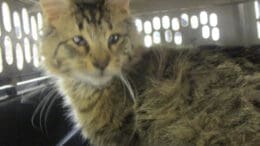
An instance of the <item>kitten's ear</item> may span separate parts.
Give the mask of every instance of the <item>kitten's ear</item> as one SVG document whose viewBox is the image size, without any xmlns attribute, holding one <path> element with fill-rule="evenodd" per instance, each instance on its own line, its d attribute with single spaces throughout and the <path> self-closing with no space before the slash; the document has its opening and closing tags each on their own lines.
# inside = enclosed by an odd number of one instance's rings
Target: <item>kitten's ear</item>
<svg viewBox="0 0 260 146">
<path fill-rule="evenodd" d="M 45 16 L 47 20 L 50 25 L 55 26 L 56 21 L 66 12 L 68 12 L 70 4 L 69 0 L 40 0 L 40 3 L 43 13 Z"/>
<path fill-rule="evenodd" d="M 129 6 L 130 0 L 107 0 L 108 4 L 109 4 L 113 7 L 115 7 L 123 10 L 127 12 L 129 12 L 130 11 Z"/>
</svg>

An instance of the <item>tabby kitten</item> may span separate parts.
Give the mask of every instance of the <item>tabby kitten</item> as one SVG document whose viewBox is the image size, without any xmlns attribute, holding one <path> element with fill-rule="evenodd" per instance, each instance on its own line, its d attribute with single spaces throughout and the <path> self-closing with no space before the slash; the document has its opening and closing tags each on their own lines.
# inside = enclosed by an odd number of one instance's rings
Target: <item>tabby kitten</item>
<svg viewBox="0 0 260 146">
<path fill-rule="evenodd" d="M 160 145 L 164 146 L 215 145 L 260 145 L 260 117 L 258 103 L 259 99 L 260 73 L 259 62 L 253 62 L 245 58 L 232 58 L 219 51 L 187 50 L 169 50 L 144 52 L 143 48 L 139 46 L 139 42 L 129 10 L 129 0 L 40 0 L 45 19 L 45 32 L 42 41 L 41 52 L 44 58 L 44 67 L 58 79 L 57 83 L 62 93 L 66 96 L 65 101 L 70 106 L 73 117 L 78 126 L 82 129 L 82 133 L 95 146 L 155 146 Z M 128 83 L 127 77 L 132 83 Z"/>
</svg>

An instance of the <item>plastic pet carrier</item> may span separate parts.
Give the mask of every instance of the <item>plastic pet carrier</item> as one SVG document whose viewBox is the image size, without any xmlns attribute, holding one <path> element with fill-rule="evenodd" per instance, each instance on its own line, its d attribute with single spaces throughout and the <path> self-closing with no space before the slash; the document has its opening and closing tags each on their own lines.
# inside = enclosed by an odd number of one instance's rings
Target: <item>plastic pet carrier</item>
<svg viewBox="0 0 260 146">
<path fill-rule="evenodd" d="M 43 25 L 43 21 L 42 14 L 39 8 L 37 0 L 0 0 L 0 95 L 0 145 L 45 145 L 56 145 L 59 143 L 67 143 L 64 145 L 77 145 L 86 144 L 86 140 L 83 140 L 78 131 L 71 131 L 72 124 L 66 117 L 66 110 L 62 105 L 62 98 L 57 91 L 53 91 L 55 87 L 52 79 L 40 70 L 40 66 L 42 58 L 39 54 L 39 42 Z M 207 46 L 210 48 L 222 47 L 239 48 L 248 47 L 257 48 L 260 43 L 260 1 L 253 0 L 161 0 L 132 0 L 131 3 L 132 12 L 135 19 L 136 29 L 143 38 L 143 44 L 148 49 L 153 46 L 168 46 L 181 49 Z"/>
</svg>

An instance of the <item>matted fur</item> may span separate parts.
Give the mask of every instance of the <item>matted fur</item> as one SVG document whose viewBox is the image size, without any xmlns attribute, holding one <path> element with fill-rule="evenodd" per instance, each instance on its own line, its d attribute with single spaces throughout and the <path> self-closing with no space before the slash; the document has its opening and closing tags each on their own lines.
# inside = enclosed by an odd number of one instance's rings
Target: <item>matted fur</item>
<svg viewBox="0 0 260 146">
<path fill-rule="evenodd" d="M 260 96 L 259 85 L 260 84 L 259 63 L 255 64 L 246 59 L 247 53 L 242 57 L 232 58 L 219 51 L 206 51 L 202 50 L 190 51 L 172 51 L 167 51 L 166 56 L 160 57 L 165 63 L 161 65 L 162 71 L 157 71 L 159 64 L 152 60 L 148 71 L 153 73 L 148 76 L 144 91 L 142 91 L 135 109 L 136 113 L 137 128 L 141 138 L 141 145 L 221 145 L 260 145 L 260 127 L 259 100 Z M 154 55 L 150 60 L 156 57 Z"/>
<path fill-rule="evenodd" d="M 45 68 L 59 79 L 58 85 L 66 97 L 76 122 L 82 130 L 82 134 L 89 139 L 92 144 L 98 146 L 185 146 L 222 145 L 231 146 L 260 145 L 260 116 L 259 112 L 260 80 L 260 69 L 259 54 L 250 49 L 238 55 L 229 56 L 227 52 L 219 50 L 203 50 L 199 49 L 187 50 L 180 50 L 161 48 L 161 51 L 154 50 L 143 53 L 144 48 L 140 48 L 132 20 L 127 7 L 127 0 L 99 0 L 95 1 L 81 0 L 72 0 L 65 4 L 63 0 L 57 0 L 63 8 L 59 15 L 53 15 L 56 9 L 52 10 L 48 6 L 54 4 L 49 0 L 41 0 L 45 12 L 46 26 L 45 36 L 42 41 L 42 54 L 45 58 L 44 62 Z M 120 34 L 120 42 L 108 45 L 109 36 L 115 33 Z M 102 62 L 108 60 L 104 70 L 93 65 L 93 58 Z M 87 40 L 78 47 L 72 40 L 79 35 Z M 44 2 L 51 2 L 46 6 Z M 124 76 L 124 82 L 120 81 Z M 134 95 L 135 100 L 131 99 Z M 117 5 L 117 2 L 123 5 Z"/>
</svg>

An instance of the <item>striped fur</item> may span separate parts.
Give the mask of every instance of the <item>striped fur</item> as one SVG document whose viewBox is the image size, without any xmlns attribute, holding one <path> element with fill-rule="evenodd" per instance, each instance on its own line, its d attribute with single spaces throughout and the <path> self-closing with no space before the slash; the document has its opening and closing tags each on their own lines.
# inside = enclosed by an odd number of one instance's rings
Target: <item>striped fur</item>
<svg viewBox="0 0 260 146">
<path fill-rule="evenodd" d="M 123 2 L 128 0 L 55 0 L 59 5 L 64 6 L 57 15 L 52 15 L 56 10 L 49 9 L 49 4 L 58 5 L 51 0 L 41 0 L 46 20 L 46 29 L 42 44 L 41 52 L 44 57 L 44 68 L 59 79 L 58 86 L 64 95 L 73 115 L 75 121 L 82 130 L 82 134 L 89 139 L 94 146 L 188 146 L 206 146 L 211 145 L 242 146 L 260 145 L 260 116 L 259 112 L 260 84 L 260 62 L 256 51 L 231 57 L 224 51 L 187 50 L 161 49 L 164 51 L 150 51 L 143 54 L 138 42 L 131 16 L 126 8 L 127 4 Z M 119 5 L 114 2 L 126 5 Z M 115 38 L 110 38 L 115 34 Z M 117 42 L 112 44 L 108 42 Z M 95 61 L 99 62 L 98 66 Z"/>
</svg>

